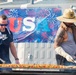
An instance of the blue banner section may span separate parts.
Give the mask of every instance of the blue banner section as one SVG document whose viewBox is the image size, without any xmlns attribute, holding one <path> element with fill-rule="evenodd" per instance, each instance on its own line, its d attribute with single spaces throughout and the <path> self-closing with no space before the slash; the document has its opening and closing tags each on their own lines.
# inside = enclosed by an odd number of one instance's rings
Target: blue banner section
<svg viewBox="0 0 76 75">
<path fill-rule="evenodd" d="M 49 42 L 53 43 L 54 42 L 54 38 L 56 34 L 58 28 L 60 24 L 60 23 L 57 19 L 56 21 L 56 17 L 61 15 L 62 13 L 61 9 L 57 7 L 58 8 L 39 8 L 23 9 L 4 9 L 0 11 L 0 15 L 3 14 L 7 15 L 8 19 L 9 19 L 8 24 L 9 22 L 8 26 L 13 33 L 14 37 L 14 42 L 36 42 L 40 43 L 38 42 L 44 42 L 42 43 L 47 42 L 45 43 Z"/>
</svg>

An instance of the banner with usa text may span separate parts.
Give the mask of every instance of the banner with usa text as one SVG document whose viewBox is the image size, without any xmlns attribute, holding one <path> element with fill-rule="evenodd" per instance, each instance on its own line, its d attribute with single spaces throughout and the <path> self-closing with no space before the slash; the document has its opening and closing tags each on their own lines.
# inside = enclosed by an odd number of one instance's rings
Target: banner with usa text
<svg viewBox="0 0 76 75">
<path fill-rule="evenodd" d="M 8 18 L 8 26 L 9 28 L 13 33 L 14 38 L 14 42 L 18 42 L 16 43 L 23 42 L 35 42 L 39 43 L 41 42 L 45 43 L 49 42 L 53 43 L 54 42 L 54 38 L 56 34 L 58 28 L 60 24 L 60 23 L 56 18 L 56 17 L 61 15 L 62 13 L 61 9 L 57 7 L 58 8 L 36 8 L 20 9 L 21 8 L 17 9 L 6 9 L 0 10 L 0 15 L 3 14 L 5 14 Z"/>
</svg>

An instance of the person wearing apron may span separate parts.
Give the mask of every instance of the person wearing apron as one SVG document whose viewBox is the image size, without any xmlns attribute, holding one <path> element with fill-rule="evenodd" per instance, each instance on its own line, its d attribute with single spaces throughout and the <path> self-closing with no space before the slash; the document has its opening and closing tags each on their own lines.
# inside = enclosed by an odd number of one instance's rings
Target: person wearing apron
<svg viewBox="0 0 76 75">
<path fill-rule="evenodd" d="M 16 49 L 13 42 L 13 35 L 11 31 L 7 28 L 8 23 L 8 19 L 6 15 L 1 15 L 0 18 L 0 64 L 11 64 L 11 62 L 9 56 L 9 47 L 11 51 L 11 52 L 13 55 L 17 64 L 19 64 L 19 60 L 17 54 Z M 9 68 L 0 68 L 0 71 L 10 71 L 13 69 Z"/>
</svg>

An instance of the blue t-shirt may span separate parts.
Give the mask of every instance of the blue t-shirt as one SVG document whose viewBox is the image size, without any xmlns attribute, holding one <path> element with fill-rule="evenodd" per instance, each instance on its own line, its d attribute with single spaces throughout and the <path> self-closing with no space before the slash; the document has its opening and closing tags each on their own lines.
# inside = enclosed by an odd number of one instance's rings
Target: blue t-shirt
<svg viewBox="0 0 76 75">
<path fill-rule="evenodd" d="M 0 32 L 0 58 L 4 60 L 5 61 L 7 62 L 5 63 L 11 63 L 9 57 L 9 50 L 10 42 L 14 41 L 13 40 L 13 35 L 11 31 L 10 32 L 6 29 L 5 28 L 5 32 Z M 0 63 L 2 63 L 1 60 Z"/>
</svg>

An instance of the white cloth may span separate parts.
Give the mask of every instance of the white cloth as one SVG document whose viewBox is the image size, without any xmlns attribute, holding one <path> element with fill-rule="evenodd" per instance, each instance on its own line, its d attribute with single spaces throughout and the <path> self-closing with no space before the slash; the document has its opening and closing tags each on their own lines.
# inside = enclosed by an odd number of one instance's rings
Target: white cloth
<svg viewBox="0 0 76 75">
<path fill-rule="evenodd" d="M 63 48 L 59 46 L 59 48 L 58 46 L 55 50 L 57 53 L 65 58 L 66 58 L 67 61 L 72 62 L 74 61 L 73 57 L 71 56 L 63 50 Z"/>
</svg>

